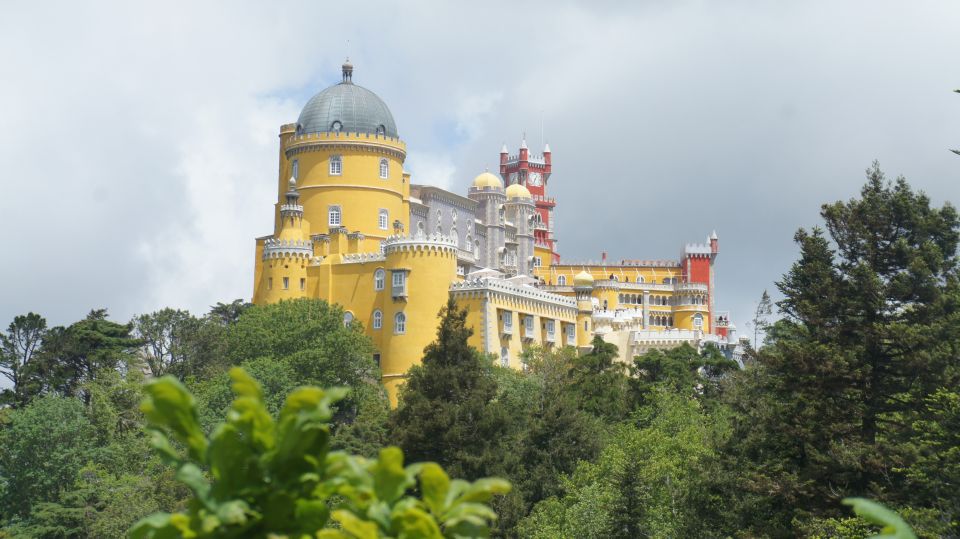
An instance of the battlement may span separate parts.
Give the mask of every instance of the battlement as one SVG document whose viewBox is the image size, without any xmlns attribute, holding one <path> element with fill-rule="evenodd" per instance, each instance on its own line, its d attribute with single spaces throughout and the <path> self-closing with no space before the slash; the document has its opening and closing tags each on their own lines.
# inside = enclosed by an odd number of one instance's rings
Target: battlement
<svg viewBox="0 0 960 539">
<path fill-rule="evenodd" d="M 293 258 L 311 258 L 313 255 L 313 242 L 309 240 L 285 240 L 273 238 L 264 240 L 262 259 Z"/>
<path fill-rule="evenodd" d="M 671 260 L 622 260 L 618 263 L 614 263 L 603 261 L 590 260 L 588 261 L 562 261 L 558 264 L 552 265 L 555 267 L 572 267 L 576 268 L 587 267 L 601 267 L 606 268 L 629 267 L 673 268 L 680 268 L 681 266 L 679 262 Z"/>
<path fill-rule="evenodd" d="M 459 251 L 456 240 L 447 236 L 435 233 L 428 236 L 412 236 L 392 235 L 383 240 L 381 244 L 384 254 L 389 254 L 402 251 L 431 251 L 444 252 L 455 254 Z"/>
<path fill-rule="evenodd" d="M 302 214 L 304 210 L 303 206 L 299 204 L 282 204 L 280 208 L 281 213 L 290 213 L 290 212 Z"/>
<path fill-rule="evenodd" d="M 369 252 L 371 253 L 351 253 L 342 255 L 342 263 L 347 264 L 359 264 L 373 262 L 383 262 L 387 259 L 383 253 Z"/>
</svg>

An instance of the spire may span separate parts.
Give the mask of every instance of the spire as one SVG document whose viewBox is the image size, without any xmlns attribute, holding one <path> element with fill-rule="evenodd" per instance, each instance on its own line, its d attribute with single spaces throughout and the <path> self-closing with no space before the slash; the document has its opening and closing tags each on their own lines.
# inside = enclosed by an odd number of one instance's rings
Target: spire
<svg viewBox="0 0 960 539">
<path fill-rule="evenodd" d="M 347 83 L 352 84 L 352 80 L 353 66 L 350 62 L 348 56 L 345 62 L 342 66 L 342 76 L 343 78 L 342 83 Z"/>
<path fill-rule="evenodd" d="M 291 177 L 288 182 L 288 190 L 286 194 L 287 204 L 290 205 L 299 205 L 299 193 L 296 187 L 296 179 L 293 177 Z"/>
<path fill-rule="evenodd" d="M 520 149 L 526 149 L 528 148 L 525 137 L 525 133 L 524 133 L 520 147 Z"/>
<path fill-rule="evenodd" d="M 508 150 L 505 143 L 504 143 L 500 151 L 501 154 L 507 154 L 508 152 Z"/>
<path fill-rule="evenodd" d="M 544 153 L 551 153 L 551 149 L 550 148 L 549 143 L 546 143 L 544 149 Z"/>
</svg>

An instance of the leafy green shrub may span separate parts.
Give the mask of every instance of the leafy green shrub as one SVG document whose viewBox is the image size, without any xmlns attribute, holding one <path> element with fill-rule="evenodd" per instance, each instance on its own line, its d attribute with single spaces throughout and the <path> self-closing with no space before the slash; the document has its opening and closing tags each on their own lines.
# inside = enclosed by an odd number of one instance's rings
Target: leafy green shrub
<svg viewBox="0 0 960 539">
<path fill-rule="evenodd" d="M 205 537 L 316 537 L 322 539 L 400 537 L 409 538 L 486 537 L 495 514 L 486 504 L 493 496 L 507 493 L 511 487 L 505 480 L 489 478 L 471 482 L 451 480 L 435 462 L 404 466 L 402 450 L 391 446 L 381 450 L 377 460 L 329 451 L 331 405 L 343 397 L 347 390 L 300 387 L 289 394 L 276 422 L 266 410 L 260 385 L 239 367 L 230 371 L 235 397 L 225 422 L 216 427 L 208 440 L 200 426 L 194 399 L 176 379 L 167 376 L 147 384 L 143 407 L 156 448 L 177 470 L 176 476 L 194 493 L 185 513 L 158 513 L 140 520 L 131 530 L 132 538 Z M 421 496 L 416 498 L 407 493 L 416 486 Z M 181 452 L 171 442 L 171 437 L 184 447 Z"/>
</svg>

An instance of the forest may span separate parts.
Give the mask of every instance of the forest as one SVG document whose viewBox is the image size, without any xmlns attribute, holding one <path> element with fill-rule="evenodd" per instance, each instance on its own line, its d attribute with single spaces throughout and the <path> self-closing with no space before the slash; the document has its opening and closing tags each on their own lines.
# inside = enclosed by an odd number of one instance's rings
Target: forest
<svg viewBox="0 0 960 539">
<path fill-rule="evenodd" d="M 357 321 L 345 326 L 341 308 L 309 299 L 255 307 L 240 300 L 215 305 L 202 317 L 170 307 L 121 323 L 99 308 L 71 325 L 50 327 L 40 313 L 17 316 L 0 336 L 0 371 L 9 381 L 0 410 L 0 538 L 127 537 L 173 537 L 174 512 L 201 537 L 386 537 L 389 529 L 405 529 L 398 537 L 483 536 L 532 538 L 867 537 L 881 530 L 841 501 L 852 496 L 877 501 L 903 518 L 918 537 L 960 537 L 960 218 L 951 203 L 938 207 L 901 177 L 889 181 L 874 162 L 857 197 L 822 205 L 820 226 L 796 231 L 797 259 L 775 285 L 780 299 L 754 321 L 762 329 L 742 368 L 711 347 L 652 350 L 624 365 L 613 346 L 597 337 L 589 354 L 569 348 L 526 350 L 522 370 L 502 368 L 467 345 L 466 313 L 450 302 L 441 313 L 437 337 L 408 375 L 397 409 L 389 407 L 370 343 Z M 337 481 L 301 471 L 292 484 L 286 468 L 266 466 L 290 451 Z M 226 454 L 237 448 L 254 448 L 249 455 Z M 372 523 L 357 521 L 360 506 Z M 330 524 L 328 535 L 310 533 Z M 382 514 L 405 515 L 401 523 Z"/>
</svg>

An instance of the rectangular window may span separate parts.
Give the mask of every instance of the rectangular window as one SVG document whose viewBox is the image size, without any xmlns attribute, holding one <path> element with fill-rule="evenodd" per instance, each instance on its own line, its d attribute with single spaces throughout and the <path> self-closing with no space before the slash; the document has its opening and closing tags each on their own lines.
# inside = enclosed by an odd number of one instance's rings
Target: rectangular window
<svg viewBox="0 0 960 539">
<path fill-rule="evenodd" d="M 271 278 L 268 278 L 267 287 L 268 290 L 272 290 L 273 282 L 272 276 Z"/>
<path fill-rule="evenodd" d="M 388 230 L 388 225 L 389 217 L 388 210 L 384 209 L 380 209 L 378 215 L 378 225 L 381 230 Z"/>
<path fill-rule="evenodd" d="M 407 297 L 406 282 L 406 275 L 405 271 L 394 270 L 392 274 L 392 297 Z"/>
<path fill-rule="evenodd" d="M 381 362 L 381 354 L 377 353 L 376 353 L 374 354 L 373 355 L 373 359 L 376 364 L 377 368 L 380 368 Z"/>
<path fill-rule="evenodd" d="M 504 333 L 511 333 L 513 326 L 513 316 L 511 311 L 503 311 L 503 329 Z"/>
<path fill-rule="evenodd" d="M 541 267 L 542 263 L 542 261 L 540 257 L 534 257 L 533 262 L 534 267 Z"/>
<path fill-rule="evenodd" d="M 330 206 L 328 212 L 328 222 L 329 226 L 341 226 L 342 220 L 341 210 L 340 206 Z"/>
<path fill-rule="evenodd" d="M 283 284 L 283 289 L 285 290 L 289 288 L 289 277 L 284 277 L 282 278 Z"/>
<path fill-rule="evenodd" d="M 306 284 L 306 278 L 300 278 L 300 289 L 301 291 L 305 290 Z"/>
<path fill-rule="evenodd" d="M 329 175 L 342 175 L 342 159 L 340 155 L 335 155 L 330 157 L 329 162 Z"/>
<path fill-rule="evenodd" d="M 295 179 L 299 179 L 299 163 L 297 159 L 292 160 L 292 177 Z"/>
<path fill-rule="evenodd" d="M 526 315 L 523 319 L 524 329 L 524 338 L 530 339 L 534 338 L 534 316 L 530 315 Z"/>
</svg>

